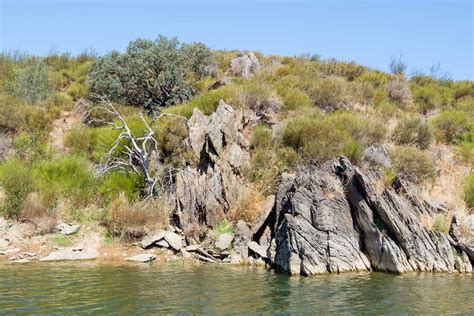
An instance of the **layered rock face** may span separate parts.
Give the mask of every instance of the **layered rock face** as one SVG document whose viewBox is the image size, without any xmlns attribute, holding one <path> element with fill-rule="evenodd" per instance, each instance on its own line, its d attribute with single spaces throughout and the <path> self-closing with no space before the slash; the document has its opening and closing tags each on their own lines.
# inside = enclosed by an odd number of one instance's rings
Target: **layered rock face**
<svg viewBox="0 0 474 316">
<path fill-rule="evenodd" d="M 274 210 L 273 237 L 268 251 L 271 263 L 278 269 L 294 274 L 309 275 L 328 272 L 359 271 L 371 270 L 395 272 L 420 271 L 443 271 L 450 272 L 456 270 L 463 272 L 472 271 L 472 260 L 460 245 L 446 234 L 428 229 L 420 223 L 419 214 L 432 212 L 412 194 L 407 184 L 401 180 L 395 181 L 392 187 L 383 189 L 381 193 L 376 192 L 376 185 L 381 180 L 373 169 L 363 173 L 345 158 L 341 157 L 318 168 L 314 167 L 302 170 L 295 175 L 283 175 L 276 199 Z"/>
<path fill-rule="evenodd" d="M 177 173 L 176 182 L 177 215 L 181 228 L 186 229 L 196 224 L 212 227 L 222 220 L 225 214 L 236 197 L 243 182 L 242 176 L 248 171 L 249 157 L 249 143 L 242 133 L 244 128 L 245 118 L 242 112 L 234 109 L 221 100 L 217 109 L 211 116 L 206 116 L 196 109 L 188 122 L 189 132 L 188 142 L 194 153 L 199 160 L 199 165 L 197 169 L 189 167 Z"/>
</svg>

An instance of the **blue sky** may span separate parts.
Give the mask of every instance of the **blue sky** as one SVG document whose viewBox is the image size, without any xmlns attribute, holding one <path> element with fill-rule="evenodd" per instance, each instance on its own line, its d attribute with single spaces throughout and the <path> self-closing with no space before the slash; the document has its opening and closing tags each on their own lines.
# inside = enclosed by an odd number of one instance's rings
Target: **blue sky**
<svg viewBox="0 0 474 316">
<path fill-rule="evenodd" d="M 201 41 L 216 49 L 247 49 L 276 54 L 289 55 L 304 53 L 318 53 L 324 58 L 332 57 L 342 60 L 351 60 L 387 71 L 390 57 L 402 55 L 410 70 L 414 68 L 426 69 L 431 65 L 439 63 L 455 79 L 474 79 L 473 34 L 473 0 L 432 1 L 411 0 L 297 1 L 270 0 L 252 1 L 203 1 L 95 0 L 1 0 L 0 49 L 6 51 L 19 49 L 34 54 L 46 54 L 52 49 L 77 53 L 91 47 L 101 54 L 113 49 L 124 50 L 129 41 L 138 37 L 154 38 L 159 34 L 174 36 L 185 42 Z"/>
</svg>

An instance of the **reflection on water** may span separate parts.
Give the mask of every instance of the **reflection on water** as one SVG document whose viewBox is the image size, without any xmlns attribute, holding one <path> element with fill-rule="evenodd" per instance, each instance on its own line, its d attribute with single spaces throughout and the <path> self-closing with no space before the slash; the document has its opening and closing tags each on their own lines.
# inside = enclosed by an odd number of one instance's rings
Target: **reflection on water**
<svg viewBox="0 0 474 316">
<path fill-rule="evenodd" d="M 401 276 L 377 273 L 326 275 L 307 278 L 291 277 L 267 271 L 225 266 L 103 266 L 91 263 L 83 264 L 37 264 L 21 266 L 0 266 L 0 313 L 63 313 L 67 314 L 102 313 L 136 314 L 169 313 L 207 313 L 246 312 L 251 313 L 266 312 L 311 313 L 410 313 L 455 313 L 474 314 L 474 302 L 472 298 L 474 284 L 472 275 L 448 274 L 410 274 Z"/>
</svg>

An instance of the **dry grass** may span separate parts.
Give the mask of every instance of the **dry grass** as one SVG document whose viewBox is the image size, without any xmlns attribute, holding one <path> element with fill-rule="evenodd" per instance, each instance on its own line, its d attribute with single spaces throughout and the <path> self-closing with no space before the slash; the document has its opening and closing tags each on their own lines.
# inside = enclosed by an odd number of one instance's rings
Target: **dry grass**
<svg viewBox="0 0 474 316">
<path fill-rule="evenodd" d="M 129 202 L 125 195 L 121 194 L 110 204 L 109 211 L 107 218 L 104 222 L 105 225 L 114 236 L 118 236 L 123 239 L 130 240 L 141 238 L 149 232 L 161 228 L 166 228 L 169 224 L 170 208 L 166 200 L 158 198 L 132 203 Z"/>
<path fill-rule="evenodd" d="M 36 193 L 30 193 L 27 197 L 20 215 L 20 220 L 26 222 L 32 223 L 35 228 L 35 232 L 42 235 L 43 234 L 52 233 L 55 229 L 58 220 L 56 214 L 53 212 L 49 211 L 42 201 L 40 196 Z"/>
<path fill-rule="evenodd" d="M 236 200 L 227 214 L 227 218 L 232 222 L 236 223 L 239 220 L 243 220 L 248 223 L 253 224 L 257 218 L 260 213 L 264 210 L 265 201 L 265 197 L 261 191 L 254 185 L 250 184 L 241 188 L 241 189 Z"/>
<path fill-rule="evenodd" d="M 463 199 L 464 181 L 465 176 L 471 171 L 471 168 L 457 159 L 455 154 L 450 146 L 443 145 L 434 146 L 435 157 L 436 155 L 435 164 L 438 174 L 433 184 L 428 184 L 421 188 L 420 197 L 426 200 L 436 200 L 445 204 L 447 208 L 451 213 L 455 213 L 462 217 L 468 214 L 469 212 Z"/>
</svg>

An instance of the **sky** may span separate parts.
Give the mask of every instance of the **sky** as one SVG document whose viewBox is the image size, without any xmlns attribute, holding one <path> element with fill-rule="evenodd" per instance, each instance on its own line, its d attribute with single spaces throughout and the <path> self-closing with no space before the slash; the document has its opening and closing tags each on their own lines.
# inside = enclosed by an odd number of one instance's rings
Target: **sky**
<svg viewBox="0 0 474 316">
<path fill-rule="evenodd" d="M 51 51 L 69 52 L 75 54 L 91 48 L 101 55 L 113 49 L 123 51 L 131 40 L 138 38 L 154 39 L 160 34 L 171 37 L 176 36 L 182 42 L 202 42 L 214 49 L 229 49 L 256 50 L 266 54 L 297 55 L 304 53 L 318 54 L 323 58 L 351 61 L 387 71 L 391 56 L 400 56 L 408 66 L 408 72 L 417 69 L 427 70 L 431 65 L 440 64 L 442 70 L 448 72 L 454 80 L 474 80 L 473 33 L 473 0 L 446 0 L 442 1 L 426 0 L 333 0 L 315 1 L 306 0 L 214 1 L 183 0 L 167 1 L 133 0 L 0 0 L 0 51 L 19 50 L 33 54 L 44 55 Z"/>
</svg>

